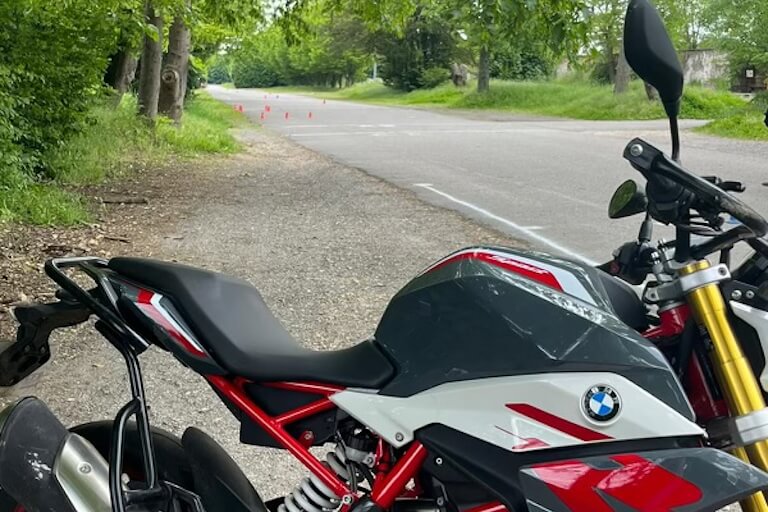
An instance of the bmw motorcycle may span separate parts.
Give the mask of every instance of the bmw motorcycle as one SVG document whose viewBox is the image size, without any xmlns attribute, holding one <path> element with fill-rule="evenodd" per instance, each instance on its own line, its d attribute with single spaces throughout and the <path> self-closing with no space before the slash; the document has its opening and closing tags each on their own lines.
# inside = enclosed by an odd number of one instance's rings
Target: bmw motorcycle
<svg viewBox="0 0 768 512">
<path fill-rule="evenodd" d="M 48 261 L 44 270 L 60 287 L 56 302 L 17 307 L 18 339 L 0 354 L 0 386 L 15 385 L 50 359 L 48 339 L 53 330 L 96 319 L 94 326 L 126 360 L 132 397 L 113 420 L 66 428 L 38 398 L 26 397 L 0 413 L 0 507 L 5 511 L 386 512 L 676 512 L 711 511 L 738 500 L 745 512 L 768 512 L 764 490 L 768 489 L 768 365 L 768 250 L 766 221 L 730 193 L 744 189 L 739 183 L 698 177 L 680 166 L 677 120 L 683 80 L 680 65 L 659 15 L 647 0 L 631 0 L 625 26 L 626 55 L 635 72 L 658 90 L 671 121 L 673 149 L 671 158 L 641 139 L 631 140 L 623 155 L 648 183 L 644 190 L 632 181 L 620 185 L 608 208 L 611 217 L 645 214 L 639 238 L 617 249 L 614 259 L 599 269 L 557 257 L 502 248 L 473 247 L 451 254 L 416 276 L 391 300 L 372 339 L 342 351 L 319 352 L 306 349 L 286 332 L 253 287 L 241 280 L 187 266 L 137 258 L 65 258 Z M 266 503 L 223 449 L 202 431 L 190 427 L 180 439 L 150 426 L 138 357 L 151 346 L 160 347 L 204 378 L 239 421 L 242 443 L 285 449 L 305 466 L 308 474 L 288 495 Z M 676 226 L 676 241 L 652 243 L 650 230 L 653 220 Z M 750 244 L 754 255 L 732 271 L 729 257 L 735 244 Z M 323 461 L 309 450 L 320 445 L 332 447 Z M 724 214 L 741 222 L 734 229 L 724 230 Z M 83 287 L 75 272 L 93 283 Z M 644 285 L 642 296 L 630 284 Z"/>
</svg>

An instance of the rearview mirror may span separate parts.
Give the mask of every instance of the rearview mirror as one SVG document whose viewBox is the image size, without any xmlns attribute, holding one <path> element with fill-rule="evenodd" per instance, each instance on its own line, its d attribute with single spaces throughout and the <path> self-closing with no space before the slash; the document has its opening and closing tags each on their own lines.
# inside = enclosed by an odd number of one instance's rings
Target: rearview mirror
<svg viewBox="0 0 768 512">
<path fill-rule="evenodd" d="M 643 80 L 651 85 L 658 91 L 666 112 L 670 118 L 676 118 L 679 113 L 684 81 L 682 68 L 676 52 L 663 22 L 657 10 L 648 0 L 630 0 L 626 15 L 624 31 L 624 47 L 627 61 L 636 74 Z"/>
<path fill-rule="evenodd" d="M 634 180 L 627 180 L 618 187 L 611 198 L 609 205 L 609 218 L 614 219 L 622 218 L 645 212 L 647 208 L 648 202 L 645 192 Z"/>
</svg>

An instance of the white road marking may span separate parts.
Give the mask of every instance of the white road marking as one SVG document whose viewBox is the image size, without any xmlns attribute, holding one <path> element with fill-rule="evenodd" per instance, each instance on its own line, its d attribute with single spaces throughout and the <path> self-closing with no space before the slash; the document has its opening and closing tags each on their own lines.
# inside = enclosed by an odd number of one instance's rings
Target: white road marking
<svg viewBox="0 0 768 512">
<path fill-rule="evenodd" d="M 519 232 L 525 236 L 568 256 L 581 261 L 591 266 L 597 266 L 598 263 L 552 240 L 537 233 L 530 227 L 522 226 L 512 221 L 497 215 L 485 209 L 441 191 L 428 184 L 415 184 L 415 185 L 430 191 L 466 208 L 470 209 L 497 222 L 501 223 Z"/>
</svg>

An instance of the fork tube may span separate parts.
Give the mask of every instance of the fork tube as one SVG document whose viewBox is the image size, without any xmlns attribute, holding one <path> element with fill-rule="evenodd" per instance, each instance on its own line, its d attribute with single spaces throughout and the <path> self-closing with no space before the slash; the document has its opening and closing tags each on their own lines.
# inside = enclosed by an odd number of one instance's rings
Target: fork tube
<svg viewBox="0 0 768 512">
<path fill-rule="evenodd" d="M 718 284 L 709 284 L 688 292 L 687 297 L 689 304 L 698 323 L 706 329 L 711 341 L 710 355 L 730 410 L 733 415 L 739 416 L 760 410 L 766 407 L 761 389 L 749 363 L 745 356 L 728 320 L 725 302 Z M 768 441 L 762 441 L 743 448 L 738 448 L 733 452 L 739 458 L 768 472 Z M 758 493 L 743 501 L 742 508 L 747 512 L 768 512 L 768 505 L 762 493 Z M 680 269 L 680 275 L 688 275 L 709 268 L 710 264 L 705 259 Z"/>
</svg>

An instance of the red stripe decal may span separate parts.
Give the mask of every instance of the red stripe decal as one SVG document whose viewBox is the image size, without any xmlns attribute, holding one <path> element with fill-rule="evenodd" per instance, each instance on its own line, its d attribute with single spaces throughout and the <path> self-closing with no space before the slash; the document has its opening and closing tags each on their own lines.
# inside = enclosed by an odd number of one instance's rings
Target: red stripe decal
<svg viewBox="0 0 768 512">
<path fill-rule="evenodd" d="M 590 466 L 579 460 L 561 461 L 542 464 L 530 467 L 534 473 L 571 510 L 587 510 L 591 512 L 612 512 L 617 509 L 610 505 L 601 497 L 601 493 L 607 495 L 639 512 L 670 512 L 696 503 L 703 497 L 703 493 L 696 485 L 636 454 L 621 454 L 609 458 L 620 466 L 612 469 L 600 469 Z"/>
<path fill-rule="evenodd" d="M 600 441 L 614 439 L 602 433 L 587 428 L 554 415 L 528 404 L 506 404 L 506 407 L 515 412 L 583 441 Z"/>
<path fill-rule="evenodd" d="M 475 252 L 461 253 L 443 260 L 426 271 L 429 272 L 436 270 L 455 262 L 466 260 L 478 260 L 517 274 L 550 287 L 559 291 L 563 291 L 562 286 L 553 274 L 547 270 L 522 261 L 496 254 L 485 252 L 477 251 Z"/>
<path fill-rule="evenodd" d="M 162 314 L 151 302 L 155 294 L 144 289 L 140 289 L 137 298 L 137 306 L 148 316 L 155 322 L 161 326 L 166 332 L 188 352 L 199 357 L 207 357 L 207 354 L 199 349 L 191 343 L 183 332 L 179 332 Z"/>
<path fill-rule="evenodd" d="M 510 449 L 515 452 L 520 452 L 540 448 L 545 448 L 550 446 L 545 442 L 536 438 L 526 438 L 518 435 L 508 430 L 498 426 L 494 427 L 520 441 Z"/>
</svg>

